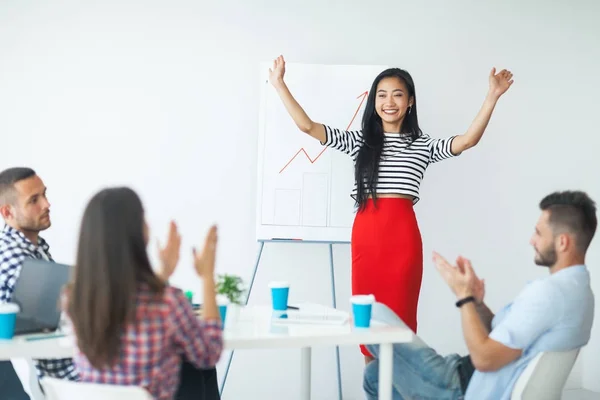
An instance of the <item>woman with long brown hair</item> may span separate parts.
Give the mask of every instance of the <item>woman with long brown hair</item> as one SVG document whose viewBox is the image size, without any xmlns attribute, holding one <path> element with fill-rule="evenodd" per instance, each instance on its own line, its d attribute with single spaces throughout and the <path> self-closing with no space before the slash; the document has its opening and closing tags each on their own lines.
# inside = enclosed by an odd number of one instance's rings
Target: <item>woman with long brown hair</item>
<svg viewBox="0 0 600 400">
<path fill-rule="evenodd" d="M 223 344 L 220 318 L 215 299 L 214 265 L 217 240 L 216 226 L 210 229 L 202 253 L 194 252 L 194 266 L 204 285 L 203 320 L 199 319 L 181 290 L 168 285 L 168 279 L 178 263 L 181 240 L 175 224 L 171 223 L 167 245 L 159 251 L 162 264 L 157 274 L 153 271 L 146 250 L 149 234 L 141 201 L 133 190 L 123 187 L 104 189 L 95 195 L 85 209 L 81 226 L 74 279 L 68 292 L 67 309 L 77 341 L 77 351 L 74 361 L 83 382 L 143 386 L 157 399 L 173 399 L 179 385 L 179 378 L 183 359 L 197 368 L 213 368 L 220 357 Z"/>
</svg>

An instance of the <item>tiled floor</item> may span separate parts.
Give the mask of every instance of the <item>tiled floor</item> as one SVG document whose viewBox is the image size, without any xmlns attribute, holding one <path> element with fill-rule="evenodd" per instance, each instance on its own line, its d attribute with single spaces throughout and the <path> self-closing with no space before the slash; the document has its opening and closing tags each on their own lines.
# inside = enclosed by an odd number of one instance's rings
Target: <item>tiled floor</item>
<svg viewBox="0 0 600 400">
<path fill-rule="evenodd" d="M 563 395 L 562 400 L 600 400 L 600 393 L 597 393 L 582 389 L 568 389 L 570 390 L 565 390 Z"/>
</svg>

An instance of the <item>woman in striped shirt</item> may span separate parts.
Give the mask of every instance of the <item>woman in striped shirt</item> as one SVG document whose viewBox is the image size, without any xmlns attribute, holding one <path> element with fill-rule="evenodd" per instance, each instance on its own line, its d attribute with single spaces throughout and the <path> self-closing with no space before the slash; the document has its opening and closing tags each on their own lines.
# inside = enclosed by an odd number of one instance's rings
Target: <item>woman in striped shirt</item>
<svg viewBox="0 0 600 400">
<path fill-rule="evenodd" d="M 380 73 L 375 79 L 369 92 L 362 120 L 362 129 L 357 131 L 345 131 L 312 121 L 292 95 L 284 82 L 285 62 L 281 55 L 274 62 L 270 74 L 270 81 L 276 90 L 288 112 L 300 130 L 319 140 L 322 144 L 346 153 L 353 158 L 355 167 L 355 182 L 352 195 L 358 207 L 352 229 L 351 245 L 352 259 L 352 294 L 374 294 L 377 301 L 386 304 L 416 333 L 417 327 L 417 308 L 423 268 L 422 239 L 413 208 L 419 199 L 419 188 L 427 168 L 430 164 L 458 155 L 476 145 L 482 136 L 498 100 L 512 85 L 512 73 L 503 69 L 498 74 L 493 68 L 489 76 L 489 90 L 482 107 L 465 134 L 442 138 L 432 138 L 421 131 L 418 125 L 415 85 L 409 73 L 397 68 L 390 68 Z M 361 350 L 368 362 L 372 357 L 362 345 Z"/>
<path fill-rule="evenodd" d="M 74 279 L 67 293 L 67 312 L 75 333 L 77 350 L 74 362 L 82 381 L 107 384 L 144 386 L 156 400 L 173 400 L 180 383 L 180 374 L 183 360 L 198 369 L 213 369 L 220 357 L 223 345 L 220 316 L 216 305 L 214 271 L 217 237 L 216 228 L 212 227 L 207 236 L 203 252 L 194 256 L 195 268 L 204 285 L 203 319 L 199 319 L 181 290 L 169 286 L 167 282 L 179 261 L 180 239 L 175 223 L 171 223 L 168 242 L 160 252 L 161 268 L 157 274 L 152 270 L 146 250 L 149 235 L 141 202 L 136 193 L 128 188 L 111 188 L 100 191 L 92 198 L 86 208 L 81 225 Z"/>
</svg>

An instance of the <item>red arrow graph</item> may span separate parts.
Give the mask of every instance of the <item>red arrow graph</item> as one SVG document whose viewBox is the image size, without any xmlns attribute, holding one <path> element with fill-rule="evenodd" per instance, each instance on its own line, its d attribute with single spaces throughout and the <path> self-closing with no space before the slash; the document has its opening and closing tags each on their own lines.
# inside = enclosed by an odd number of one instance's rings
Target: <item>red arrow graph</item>
<svg viewBox="0 0 600 400">
<path fill-rule="evenodd" d="M 292 162 L 298 155 L 303 154 L 309 160 L 311 164 L 314 164 L 328 148 L 326 146 L 313 160 L 304 148 L 300 148 L 295 154 L 285 165 L 278 173 L 282 173 Z M 346 129 L 349 130 L 359 111 L 363 103 L 368 95 L 368 91 L 367 90 L 356 98 L 361 100 L 351 120 Z"/>
</svg>

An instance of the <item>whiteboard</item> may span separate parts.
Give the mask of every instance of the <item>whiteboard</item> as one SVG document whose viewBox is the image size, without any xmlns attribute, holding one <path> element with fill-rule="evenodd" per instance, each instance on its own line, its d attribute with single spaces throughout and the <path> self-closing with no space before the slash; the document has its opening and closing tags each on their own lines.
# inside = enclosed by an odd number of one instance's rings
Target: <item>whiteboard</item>
<svg viewBox="0 0 600 400">
<path fill-rule="evenodd" d="M 272 63 L 262 63 L 260 70 L 261 92 L 258 141 L 257 240 L 291 239 L 332 242 L 349 242 L 355 211 L 355 202 L 351 195 L 354 182 L 354 172 L 353 161 L 349 155 L 321 145 L 319 141 L 300 131 L 290 117 L 277 93 L 268 80 L 268 70 Z M 285 81 L 292 94 L 313 121 L 323 123 L 335 128 L 355 130 L 360 129 L 363 112 L 370 87 L 374 79 L 387 66 L 365 65 L 327 65 L 286 63 Z"/>
</svg>

